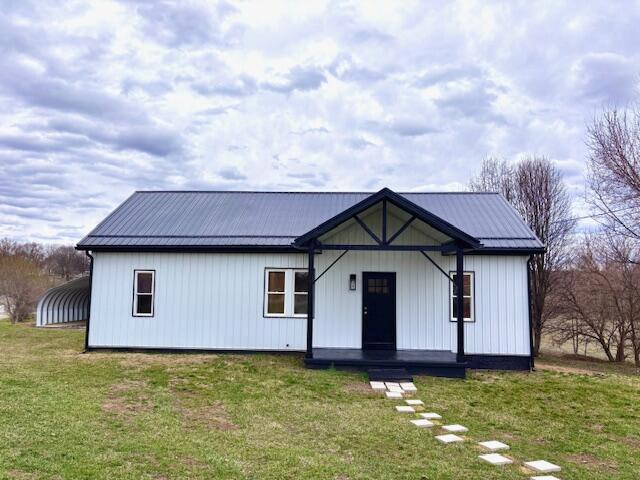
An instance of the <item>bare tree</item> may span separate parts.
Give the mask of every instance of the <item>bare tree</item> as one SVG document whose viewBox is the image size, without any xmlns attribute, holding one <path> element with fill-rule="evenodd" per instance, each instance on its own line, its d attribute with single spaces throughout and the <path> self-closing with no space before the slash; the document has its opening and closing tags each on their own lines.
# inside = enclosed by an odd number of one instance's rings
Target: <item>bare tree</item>
<svg viewBox="0 0 640 480">
<path fill-rule="evenodd" d="M 83 253 L 76 250 L 71 246 L 59 246 L 51 249 L 48 253 L 45 263 L 50 274 L 53 274 L 68 280 L 83 274 L 88 270 L 89 263 L 87 258 Z"/>
<path fill-rule="evenodd" d="M 599 345 L 609 361 L 623 362 L 627 358 L 626 349 L 630 342 L 633 349 L 636 365 L 640 365 L 639 347 L 637 343 L 638 317 L 640 310 L 640 292 L 637 287 L 640 274 L 640 268 L 637 264 L 627 261 L 628 256 L 636 254 L 630 247 L 629 239 L 620 236 L 600 235 L 587 238 L 581 243 L 573 260 L 571 268 L 564 272 L 562 288 L 553 293 L 560 301 L 562 308 L 554 324 L 554 331 L 565 338 L 578 337 L 583 341 L 590 340 Z"/>
<path fill-rule="evenodd" d="M 472 191 L 493 192 L 500 192 L 510 203 L 514 203 L 516 195 L 516 187 L 514 179 L 515 168 L 507 163 L 504 159 L 499 159 L 495 157 L 485 157 L 482 163 L 480 172 L 470 180 L 470 188 Z"/>
<path fill-rule="evenodd" d="M 612 108 L 603 112 L 600 116 L 595 118 L 588 130 L 587 145 L 589 149 L 589 167 L 588 182 L 590 189 L 588 199 L 595 210 L 606 218 L 605 227 L 618 233 L 639 240 L 640 236 L 640 110 L 633 108 L 623 110 Z"/>
<path fill-rule="evenodd" d="M 20 322 L 28 319 L 34 310 L 37 299 L 50 285 L 50 281 L 43 275 L 38 265 L 32 260 L 23 256 L 14 254 L 0 254 L 0 295 L 6 307 L 12 323 Z"/>
<path fill-rule="evenodd" d="M 546 246 L 546 253 L 534 255 L 530 263 L 531 275 L 531 310 L 534 347 L 534 356 L 539 354 L 542 335 L 547 321 L 555 315 L 553 305 L 546 305 L 547 296 L 554 286 L 554 277 L 550 274 L 565 264 L 567 247 L 575 222 L 571 217 L 571 201 L 560 172 L 547 157 L 532 156 L 523 159 L 511 167 L 506 161 L 488 158 L 483 161 L 481 172 L 470 181 L 470 188 L 474 191 L 500 191 L 518 211 L 533 231 Z"/>
</svg>

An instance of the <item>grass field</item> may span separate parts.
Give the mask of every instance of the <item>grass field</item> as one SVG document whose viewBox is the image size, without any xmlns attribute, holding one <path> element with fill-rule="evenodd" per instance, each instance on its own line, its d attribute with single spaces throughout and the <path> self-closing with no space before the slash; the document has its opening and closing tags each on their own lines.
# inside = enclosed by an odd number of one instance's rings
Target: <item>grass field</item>
<svg viewBox="0 0 640 480">
<path fill-rule="evenodd" d="M 556 357 L 540 363 L 540 370 L 534 373 L 471 372 L 466 381 L 416 377 L 419 394 L 431 410 L 441 413 L 447 421 L 471 428 L 465 445 L 439 445 L 433 438 L 434 432 L 411 426 L 408 415 L 395 413 L 392 402 L 371 393 L 363 375 L 329 371 L 305 371 L 299 356 L 237 355 L 172 355 L 101 353 L 81 354 L 84 332 L 76 330 L 46 330 L 0 321 L 0 478 L 133 478 L 376 479 L 527 479 L 519 465 L 498 468 L 480 463 L 473 441 L 495 439 L 511 444 L 510 456 L 519 461 L 545 459 L 562 465 L 561 479 L 636 479 L 640 477 L 640 378 L 628 366 L 618 370 L 598 363 L 568 362 Z"/>
</svg>

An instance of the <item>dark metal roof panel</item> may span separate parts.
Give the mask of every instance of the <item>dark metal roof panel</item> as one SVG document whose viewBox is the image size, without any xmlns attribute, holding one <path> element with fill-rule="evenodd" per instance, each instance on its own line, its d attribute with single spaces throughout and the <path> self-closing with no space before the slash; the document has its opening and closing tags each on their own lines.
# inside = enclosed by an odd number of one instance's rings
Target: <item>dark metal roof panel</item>
<svg viewBox="0 0 640 480">
<path fill-rule="evenodd" d="M 265 245 L 289 245 L 294 239 L 367 197 L 372 193 L 310 192 L 288 192 L 155 191 L 151 192 L 136 192 L 113 212 L 79 243 L 79 247 L 104 246 L 130 246 Z M 474 237 L 481 239 L 485 247 L 498 248 L 512 246 L 539 248 L 543 246 L 517 213 L 501 195 L 492 193 L 401 193 L 402 196 Z"/>
</svg>

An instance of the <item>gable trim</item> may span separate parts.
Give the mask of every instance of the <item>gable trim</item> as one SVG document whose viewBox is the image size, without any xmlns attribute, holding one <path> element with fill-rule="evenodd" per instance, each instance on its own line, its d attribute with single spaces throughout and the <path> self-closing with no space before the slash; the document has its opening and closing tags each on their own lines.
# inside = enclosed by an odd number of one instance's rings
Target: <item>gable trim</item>
<svg viewBox="0 0 640 480">
<path fill-rule="evenodd" d="M 303 247 L 313 240 L 335 228 L 342 223 L 352 218 L 363 211 L 384 200 L 388 201 L 398 208 L 407 212 L 444 234 L 461 243 L 466 247 L 471 248 L 477 248 L 481 247 L 481 243 L 478 239 L 459 229 L 450 223 L 428 211 L 416 204 L 387 188 L 384 188 L 378 192 L 373 194 L 322 223 L 308 232 L 296 238 L 292 245 L 299 247 Z"/>
</svg>

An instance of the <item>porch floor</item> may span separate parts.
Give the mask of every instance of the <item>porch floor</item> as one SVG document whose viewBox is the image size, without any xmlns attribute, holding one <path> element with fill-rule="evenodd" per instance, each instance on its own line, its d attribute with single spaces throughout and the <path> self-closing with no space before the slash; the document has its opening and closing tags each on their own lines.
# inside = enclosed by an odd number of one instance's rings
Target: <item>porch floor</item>
<svg viewBox="0 0 640 480">
<path fill-rule="evenodd" d="M 310 368 L 329 368 L 357 370 L 362 370 L 386 368 L 403 368 L 414 374 L 428 374 L 437 376 L 454 377 L 459 378 L 464 377 L 466 364 L 457 362 L 455 353 L 450 351 L 436 350 L 367 350 L 343 348 L 313 348 L 313 358 L 305 358 L 305 365 Z"/>
</svg>

